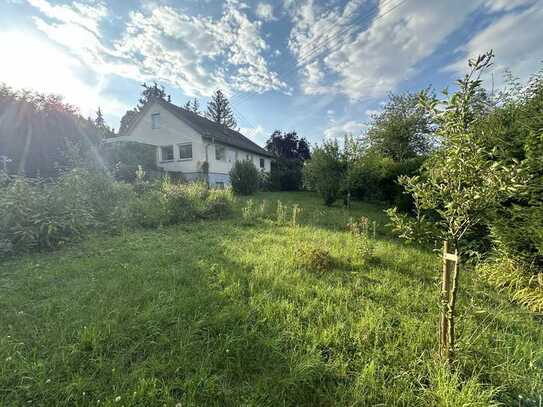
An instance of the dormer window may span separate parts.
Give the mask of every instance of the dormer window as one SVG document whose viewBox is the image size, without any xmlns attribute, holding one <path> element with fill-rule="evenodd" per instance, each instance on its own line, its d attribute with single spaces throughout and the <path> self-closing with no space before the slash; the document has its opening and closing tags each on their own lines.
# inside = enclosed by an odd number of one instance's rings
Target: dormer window
<svg viewBox="0 0 543 407">
<path fill-rule="evenodd" d="M 160 113 L 154 113 L 151 115 L 152 123 L 152 129 L 159 129 L 160 127 Z"/>
</svg>

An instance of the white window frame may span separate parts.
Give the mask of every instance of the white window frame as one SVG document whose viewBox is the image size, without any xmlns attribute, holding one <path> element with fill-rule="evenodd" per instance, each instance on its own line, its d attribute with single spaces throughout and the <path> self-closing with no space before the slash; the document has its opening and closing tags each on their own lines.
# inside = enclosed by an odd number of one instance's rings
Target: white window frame
<svg viewBox="0 0 543 407">
<path fill-rule="evenodd" d="M 264 158 L 260 158 L 259 161 L 259 165 L 260 169 L 265 169 L 265 160 Z"/>
<path fill-rule="evenodd" d="M 151 128 L 154 129 L 159 129 L 160 127 L 160 113 L 158 112 L 156 112 L 151 114 Z"/>
<path fill-rule="evenodd" d="M 175 160 L 175 150 L 174 145 L 164 145 L 160 147 L 160 154 L 161 162 L 170 162 Z M 171 147 L 172 151 L 172 157 L 171 159 L 164 157 L 164 148 L 168 148 Z"/>
<path fill-rule="evenodd" d="M 185 143 L 179 143 L 177 144 L 178 154 L 178 160 L 181 161 L 191 161 L 193 158 L 193 153 L 192 142 L 189 142 Z M 190 146 L 190 157 L 181 157 L 181 151 L 180 147 L 184 147 L 185 146 Z"/>
</svg>

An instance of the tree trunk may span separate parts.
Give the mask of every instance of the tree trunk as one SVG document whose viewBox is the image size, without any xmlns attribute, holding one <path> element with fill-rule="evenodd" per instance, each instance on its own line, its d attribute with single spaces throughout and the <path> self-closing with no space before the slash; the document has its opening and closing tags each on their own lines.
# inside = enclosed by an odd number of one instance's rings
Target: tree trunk
<svg viewBox="0 0 543 407">
<path fill-rule="evenodd" d="M 442 259 L 443 269 L 442 274 L 441 297 L 440 335 L 440 354 L 442 358 L 447 359 L 449 358 L 448 352 L 449 348 L 448 311 L 450 288 L 449 284 L 450 278 L 448 263 L 446 256 L 448 252 L 448 241 L 443 241 L 443 254 Z"/>
<path fill-rule="evenodd" d="M 443 255 L 442 260 L 443 268 L 441 294 L 441 307 L 440 330 L 440 354 L 442 358 L 450 364 L 454 358 L 455 336 L 455 308 L 459 282 L 459 259 L 456 247 L 454 254 L 449 253 L 448 241 L 443 241 Z"/>
</svg>

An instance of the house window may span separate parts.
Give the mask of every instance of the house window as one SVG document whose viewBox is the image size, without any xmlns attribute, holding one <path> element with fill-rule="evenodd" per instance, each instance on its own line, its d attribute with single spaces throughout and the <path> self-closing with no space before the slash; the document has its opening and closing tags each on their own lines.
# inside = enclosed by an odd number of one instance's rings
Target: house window
<svg viewBox="0 0 543 407">
<path fill-rule="evenodd" d="M 182 160 L 191 160 L 192 158 L 192 143 L 185 143 L 181 144 L 178 144 L 179 154 L 179 159 Z"/>
<path fill-rule="evenodd" d="M 265 160 L 262 158 L 260 158 L 260 168 L 263 169 L 265 168 Z"/>
<path fill-rule="evenodd" d="M 220 181 L 218 182 L 216 182 L 215 185 L 218 189 L 224 189 L 224 182 Z"/>
<path fill-rule="evenodd" d="M 226 159 L 226 150 L 225 146 L 219 145 L 215 145 L 215 155 L 216 160 L 221 161 L 225 161 Z"/>
<path fill-rule="evenodd" d="M 164 161 L 170 161 L 174 159 L 174 149 L 173 145 L 169 145 L 171 146 L 162 146 L 161 149 L 161 160 Z"/>
<path fill-rule="evenodd" d="M 159 129 L 160 127 L 160 113 L 154 113 L 151 115 L 152 123 L 152 129 Z"/>
<path fill-rule="evenodd" d="M 251 155 L 249 154 L 247 154 L 246 157 L 247 160 L 251 160 Z"/>
</svg>

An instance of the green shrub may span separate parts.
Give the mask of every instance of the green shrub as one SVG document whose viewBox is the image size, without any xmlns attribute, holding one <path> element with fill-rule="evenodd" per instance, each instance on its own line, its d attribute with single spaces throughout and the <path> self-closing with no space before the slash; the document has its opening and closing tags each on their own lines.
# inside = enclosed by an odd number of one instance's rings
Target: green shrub
<svg viewBox="0 0 543 407">
<path fill-rule="evenodd" d="M 221 218 L 232 212 L 234 201 L 231 189 L 217 190 L 210 190 L 204 182 L 186 183 L 177 183 L 165 178 L 146 191 L 134 201 L 131 207 L 134 224 L 146 227 L 153 227 L 180 223 L 200 219 Z"/>
<path fill-rule="evenodd" d="M 74 201 L 79 200 L 81 205 L 91 212 L 95 223 L 94 227 L 99 229 L 116 230 L 125 226 L 129 223 L 130 215 L 129 211 L 130 203 L 135 198 L 134 189 L 129 183 L 115 181 L 110 175 L 102 171 L 79 169 L 74 169 L 60 176 L 60 178 L 54 183 L 56 190 L 54 195 L 68 197 Z"/>
<path fill-rule="evenodd" d="M 202 213 L 203 217 L 208 218 L 222 218 L 232 213 L 235 199 L 231 190 L 233 189 L 227 188 L 225 189 L 214 189 L 210 190 L 206 198 L 205 207 Z"/>
<path fill-rule="evenodd" d="M 308 160 L 305 164 L 303 172 L 304 176 L 304 182 L 307 188 L 317 191 L 323 199 L 325 205 L 330 206 L 336 201 L 340 194 L 345 168 L 345 164 L 339 147 L 337 142 L 325 142 L 322 146 L 316 147 L 313 151 L 311 160 Z"/>
<path fill-rule="evenodd" d="M 260 177 L 259 172 L 253 162 L 248 160 L 242 160 L 235 163 L 229 174 L 232 187 L 236 194 L 245 195 L 249 195 L 257 191 Z"/>
<path fill-rule="evenodd" d="M 169 221 L 165 200 L 163 195 L 159 189 L 152 189 L 145 192 L 133 200 L 130 204 L 130 212 L 133 224 L 136 225 L 149 228 L 161 226 L 167 224 Z"/>
<path fill-rule="evenodd" d="M 253 225 L 262 220 L 266 218 L 267 214 L 267 201 L 263 200 L 259 205 L 253 199 L 249 199 L 241 210 L 242 216 L 242 223 L 245 225 Z"/>
<path fill-rule="evenodd" d="M 543 273 L 532 270 L 527 270 L 522 263 L 504 257 L 499 259 L 489 261 L 482 263 L 477 266 L 477 272 L 490 284 L 499 290 L 506 292 L 511 300 L 520 304 L 526 307 L 533 312 L 543 312 Z"/>
<path fill-rule="evenodd" d="M 369 237 L 365 235 L 361 235 L 357 237 L 355 242 L 356 246 L 356 253 L 360 262 L 361 260 L 362 264 L 367 264 L 372 263 L 375 259 L 375 245 L 373 240 Z"/>
<path fill-rule="evenodd" d="M 372 262 L 375 258 L 374 254 L 375 246 L 372 236 L 375 238 L 376 230 L 376 225 L 374 221 L 373 223 L 366 217 L 363 216 L 355 220 L 351 219 L 347 226 L 347 228 L 355 238 L 355 248 L 358 260 L 365 264 Z"/>
<path fill-rule="evenodd" d="M 160 185 L 160 190 L 162 194 L 166 209 L 166 218 L 164 223 L 169 224 L 174 224 L 186 221 L 191 221 L 196 219 L 203 206 L 202 201 L 206 199 L 207 187 L 201 184 L 181 184 L 170 181 L 169 178 L 165 178 Z"/>
<path fill-rule="evenodd" d="M 297 270 L 319 273 L 323 273 L 331 270 L 334 264 L 333 259 L 328 250 L 321 245 L 317 245 L 310 242 L 300 242 L 292 254 L 291 261 L 294 266 Z"/>
<path fill-rule="evenodd" d="M 86 207 L 81 189 L 68 189 L 65 184 L 53 184 L 21 178 L 16 178 L 0 190 L 0 241 L 3 252 L 23 251 L 35 248 L 51 248 L 72 240 L 78 239 L 86 231 L 95 225 L 95 219 L 92 211 Z"/>
<path fill-rule="evenodd" d="M 106 172 L 84 169 L 75 169 L 63 174 L 53 181 L 36 180 L 20 177 L 2 179 L 0 186 L 0 254 L 4 254 L 36 248 L 50 248 L 78 239 L 91 230 L 115 231 L 128 226 L 154 227 L 198 219 L 223 217 L 232 211 L 234 199 L 230 189 L 220 190 L 209 190 L 204 183 L 179 184 L 166 179 L 156 183 L 148 183 L 137 193 L 132 185 L 114 180 Z"/>
</svg>

